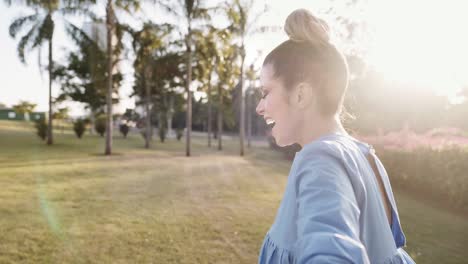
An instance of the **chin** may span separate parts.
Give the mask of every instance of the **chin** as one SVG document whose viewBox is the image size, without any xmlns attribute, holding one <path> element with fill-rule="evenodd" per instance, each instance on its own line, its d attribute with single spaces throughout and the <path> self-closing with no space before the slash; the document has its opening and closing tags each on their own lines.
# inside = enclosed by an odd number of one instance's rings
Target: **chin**
<svg viewBox="0 0 468 264">
<path fill-rule="evenodd" d="M 285 147 L 290 146 L 296 143 L 292 142 L 286 142 L 276 141 L 276 144 L 280 147 Z"/>
<path fill-rule="evenodd" d="M 286 147 L 295 144 L 295 142 L 293 140 L 277 136 L 273 134 L 274 135 L 272 135 L 275 140 L 276 145 L 278 145 L 280 147 Z"/>
<path fill-rule="evenodd" d="M 275 140 L 276 145 L 280 147 L 286 147 L 292 145 L 296 143 L 293 132 L 289 129 L 284 129 L 284 128 L 276 126 L 272 128 L 271 133 L 272 136 Z"/>
</svg>

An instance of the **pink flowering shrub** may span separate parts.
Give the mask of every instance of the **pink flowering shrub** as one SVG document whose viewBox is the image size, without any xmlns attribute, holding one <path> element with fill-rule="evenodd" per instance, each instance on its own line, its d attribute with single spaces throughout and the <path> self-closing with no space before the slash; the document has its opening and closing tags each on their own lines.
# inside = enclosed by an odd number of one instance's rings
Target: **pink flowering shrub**
<svg viewBox="0 0 468 264">
<path fill-rule="evenodd" d="M 384 135 L 364 136 L 357 136 L 355 137 L 376 147 L 386 149 L 407 151 L 411 151 L 418 148 L 440 149 L 457 147 L 468 148 L 468 137 L 460 130 L 456 128 L 437 128 L 428 131 L 423 134 L 418 134 L 408 129 L 404 129 L 400 131 L 390 132 Z"/>
</svg>

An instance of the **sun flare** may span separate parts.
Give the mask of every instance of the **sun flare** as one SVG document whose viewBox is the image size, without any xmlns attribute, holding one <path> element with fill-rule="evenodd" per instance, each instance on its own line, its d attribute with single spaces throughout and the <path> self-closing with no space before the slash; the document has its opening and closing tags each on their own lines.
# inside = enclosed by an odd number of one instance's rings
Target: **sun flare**
<svg viewBox="0 0 468 264">
<path fill-rule="evenodd" d="M 395 1 L 370 1 L 366 15 L 370 25 L 374 30 L 372 39 L 366 58 L 367 62 L 377 70 L 383 73 L 385 77 L 396 81 L 414 83 L 418 86 L 427 87 L 449 95 L 468 84 L 468 36 L 466 29 L 468 18 L 464 13 L 468 6 L 468 1 L 427 1 L 417 0 L 411 1 L 397 0 Z"/>
</svg>

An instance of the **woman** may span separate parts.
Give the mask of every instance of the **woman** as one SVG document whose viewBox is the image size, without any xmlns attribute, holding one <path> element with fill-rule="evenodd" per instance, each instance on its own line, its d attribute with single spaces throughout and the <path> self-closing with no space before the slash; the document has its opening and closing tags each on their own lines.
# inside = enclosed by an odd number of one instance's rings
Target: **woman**
<svg viewBox="0 0 468 264">
<path fill-rule="evenodd" d="M 263 96 L 258 105 L 256 110 L 272 128 L 272 133 L 278 145 L 284 146 L 296 143 L 302 145 L 302 150 L 296 154 L 288 179 L 286 190 L 274 223 L 266 235 L 259 257 L 259 263 L 415 263 L 402 248 L 405 244 L 405 238 L 400 223 L 397 209 L 387 173 L 370 145 L 361 142 L 348 135 L 342 125 L 339 118 L 348 81 L 348 68 L 344 57 L 329 41 L 329 29 L 325 22 L 315 17 L 308 10 L 300 9 L 290 14 L 285 23 L 285 30 L 290 39 L 277 46 L 265 59 L 261 74 L 262 90 Z"/>
</svg>

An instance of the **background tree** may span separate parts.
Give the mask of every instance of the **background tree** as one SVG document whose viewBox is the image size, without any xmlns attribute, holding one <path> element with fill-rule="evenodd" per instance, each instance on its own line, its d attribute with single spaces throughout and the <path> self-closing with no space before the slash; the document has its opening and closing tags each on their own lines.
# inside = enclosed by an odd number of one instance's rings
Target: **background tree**
<svg viewBox="0 0 468 264">
<path fill-rule="evenodd" d="M 139 9 L 141 1 L 137 0 L 107 0 L 106 7 L 106 26 L 107 32 L 106 36 L 107 54 L 106 53 L 107 62 L 106 66 L 107 66 L 106 76 L 112 76 L 114 67 L 117 63 L 117 58 L 114 57 L 113 46 L 112 39 L 113 41 L 114 34 L 118 34 L 118 30 L 122 28 L 118 26 L 119 24 L 114 8 L 115 7 L 126 12 L 135 11 Z M 113 120 L 112 116 L 113 112 L 113 93 L 114 87 L 112 78 L 106 78 L 107 83 L 106 104 L 106 114 L 107 118 L 106 120 L 107 126 L 106 132 L 105 155 L 111 155 L 112 151 L 112 136 Z"/>
<path fill-rule="evenodd" d="M 21 17 L 14 20 L 10 26 L 9 29 L 10 36 L 14 38 L 18 35 L 18 33 L 27 28 L 27 32 L 21 37 L 17 48 L 19 57 L 22 63 L 26 63 L 25 58 L 25 53 L 26 49 L 38 49 L 38 53 L 41 54 L 41 47 L 44 42 L 48 42 L 48 53 L 49 89 L 49 114 L 47 132 L 47 144 L 49 145 L 53 144 L 52 125 L 52 82 L 53 56 L 52 52 L 53 48 L 52 42 L 54 30 L 54 24 L 53 15 L 59 8 L 59 0 L 39 1 L 29 0 L 31 1 L 22 1 L 23 4 L 34 9 L 34 14 Z M 9 5 L 12 1 L 6 1 Z"/>
<path fill-rule="evenodd" d="M 37 104 L 32 103 L 27 101 L 21 100 L 20 102 L 12 107 L 14 111 L 18 114 L 22 114 L 31 113 L 33 112 L 37 105 Z"/>
<path fill-rule="evenodd" d="M 218 150 L 222 150 L 222 138 L 224 121 L 223 120 L 223 116 L 229 116 L 225 112 L 233 109 L 228 107 L 227 107 L 232 100 L 231 94 L 228 92 L 234 88 L 238 82 L 238 77 L 240 73 L 239 64 L 233 63 L 238 57 L 239 47 L 232 44 L 232 34 L 228 31 L 224 31 L 219 39 L 217 48 L 220 56 L 217 56 L 215 71 L 218 78 L 217 87 L 217 124 Z"/>
<path fill-rule="evenodd" d="M 69 108 L 67 107 L 64 107 L 60 108 L 55 111 L 54 110 L 53 117 L 54 119 L 59 120 L 61 121 L 59 127 L 61 128 L 61 132 L 63 135 L 64 131 L 64 122 L 62 122 L 68 118 L 69 118 Z"/>
<path fill-rule="evenodd" d="M 165 39 L 173 29 L 169 24 L 158 25 L 147 21 L 143 26 L 141 30 L 137 31 L 130 30 L 133 40 L 132 44 L 136 57 L 134 64 L 135 72 L 140 81 L 144 93 L 143 97 L 145 102 L 146 122 L 145 143 L 145 148 L 150 148 L 151 130 L 151 106 L 152 98 L 151 87 L 153 83 L 153 71 L 160 71 L 156 69 L 155 56 L 161 55 L 165 52 L 156 52 L 163 48 L 167 43 Z"/>
<path fill-rule="evenodd" d="M 191 140 L 192 118 L 192 93 L 190 89 L 192 81 L 192 63 L 193 41 L 192 37 L 193 33 L 193 26 L 195 22 L 203 19 L 206 20 L 210 18 L 209 13 L 209 9 L 203 6 L 201 0 L 179 0 L 168 9 L 171 13 L 184 20 L 184 22 L 179 31 L 183 32 L 186 51 L 186 84 L 185 82 L 186 90 L 186 156 L 191 156 Z"/>
<path fill-rule="evenodd" d="M 14 3 L 18 5 L 23 5 L 34 10 L 33 14 L 17 18 L 12 23 L 9 28 L 10 36 L 14 38 L 22 31 L 26 29 L 26 33 L 21 38 L 18 44 L 17 51 L 21 62 L 26 63 L 25 54 L 27 50 L 37 49 L 39 57 L 39 68 L 42 68 L 40 59 L 41 53 L 41 48 L 44 43 L 48 43 L 48 62 L 49 84 L 49 114 L 47 130 L 47 145 L 53 145 L 53 133 L 52 118 L 53 112 L 52 87 L 54 66 L 53 63 L 53 37 L 55 29 L 55 14 L 68 15 L 82 13 L 87 13 L 86 8 L 83 6 L 88 3 L 94 3 L 94 0 L 69 0 L 65 1 L 55 0 L 19 0 Z M 6 5 L 12 5 L 12 0 L 5 0 Z"/>
<path fill-rule="evenodd" d="M 184 90 L 184 76 L 185 70 L 183 66 L 185 65 L 183 53 L 173 47 L 180 47 L 181 43 L 177 41 L 162 45 L 158 48 L 153 50 L 148 71 L 144 72 L 141 67 L 136 67 L 135 75 L 135 83 L 133 87 L 134 90 L 131 96 L 138 96 L 139 100 L 135 101 L 137 105 L 142 105 L 146 103 L 145 87 L 150 90 L 151 108 L 149 110 L 152 114 L 151 124 L 157 123 L 159 128 L 166 124 L 168 129 L 172 127 L 172 122 L 173 114 L 179 112 L 183 111 L 183 99 L 182 94 Z M 143 57 L 141 60 L 136 59 L 135 63 L 138 64 L 143 61 Z M 178 126 L 184 126 L 180 123 L 177 123 Z M 143 85 L 146 81 L 146 86 Z"/>
<path fill-rule="evenodd" d="M 255 33 L 263 31 L 267 29 L 267 27 L 258 27 L 257 23 L 260 16 L 267 11 L 266 6 L 263 11 L 257 14 L 253 14 L 252 12 L 254 5 L 254 0 L 248 0 L 244 1 L 240 0 L 233 0 L 232 2 L 227 4 L 225 8 L 226 10 L 226 14 L 231 24 L 229 28 L 236 38 L 233 40 L 239 43 L 238 44 L 240 61 L 239 88 L 239 104 L 240 113 L 239 128 L 240 150 L 240 155 L 244 156 L 245 120 L 245 110 L 244 87 L 244 67 L 246 54 L 245 41 L 247 37 Z"/>
<path fill-rule="evenodd" d="M 100 39 L 96 38 L 92 35 L 99 25 L 102 25 L 102 21 L 97 20 L 91 24 L 90 32 L 86 32 L 82 29 L 70 23 L 66 26 L 68 34 L 78 49 L 69 53 L 66 57 L 67 65 L 57 65 L 55 69 L 54 75 L 61 85 L 61 92 L 56 101 L 63 101 L 68 99 L 85 104 L 85 108 L 90 110 L 91 114 L 90 118 L 91 126 L 94 126 L 95 115 L 105 113 L 107 74 L 106 76 L 107 67 L 106 52 L 99 44 Z M 123 49 L 122 36 L 122 31 L 119 27 L 116 34 L 118 39 L 116 47 L 113 51 L 115 58 L 119 56 Z M 112 82 L 114 86 L 113 93 L 118 95 L 118 88 L 123 78 L 119 70 L 112 74 Z M 118 99 L 113 97 L 113 103 L 117 103 Z"/>
<path fill-rule="evenodd" d="M 196 71 L 196 75 L 202 84 L 201 90 L 207 94 L 207 131 L 208 147 L 211 147 L 212 127 L 212 114 L 213 110 L 212 103 L 212 80 L 215 70 L 215 63 L 218 56 L 217 43 L 219 36 L 223 36 L 223 30 L 210 26 L 204 30 L 198 30 L 193 33 L 196 45 L 196 50 L 195 55 L 197 63 Z"/>
</svg>

